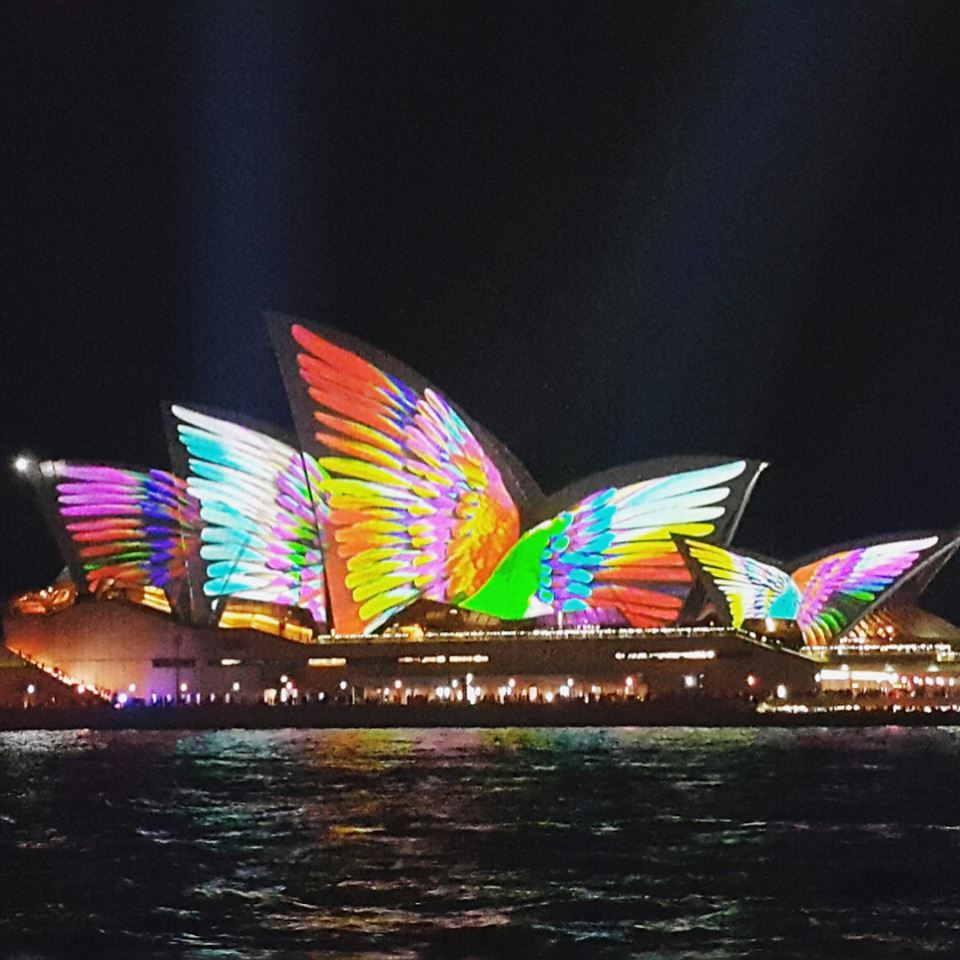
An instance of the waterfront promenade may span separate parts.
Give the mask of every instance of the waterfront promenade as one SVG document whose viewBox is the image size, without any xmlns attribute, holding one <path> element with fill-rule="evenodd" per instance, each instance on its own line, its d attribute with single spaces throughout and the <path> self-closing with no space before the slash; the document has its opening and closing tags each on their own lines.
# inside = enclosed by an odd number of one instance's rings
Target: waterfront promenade
<svg viewBox="0 0 960 960">
<path fill-rule="evenodd" d="M 658 727 L 838 726 L 849 727 L 897 725 L 945 726 L 960 725 L 960 703 L 938 700 L 892 701 L 887 698 L 811 701 L 793 704 L 758 703 L 736 698 L 676 698 L 647 701 L 631 700 L 542 704 L 515 703 L 443 704 L 308 704 L 273 706 L 262 704 L 223 704 L 113 707 L 106 703 L 55 708 L 37 707 L 0 709 L 0 730 L 61 729 L 306 729 L 562 727 Z"/>
</svg>

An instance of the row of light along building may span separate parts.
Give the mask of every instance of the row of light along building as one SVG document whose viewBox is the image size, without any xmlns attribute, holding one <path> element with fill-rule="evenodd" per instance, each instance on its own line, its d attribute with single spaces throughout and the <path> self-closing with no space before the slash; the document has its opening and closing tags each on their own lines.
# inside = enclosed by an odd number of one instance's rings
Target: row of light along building
<svg viewBox="0 0 960 960">
<path fill-rule="evenodd" d="M 0 700 L 34 703 L 98 696 L 116 703 L 317 702 L 465 703 L 675 697 L 791 698 L 824 689 L 949 698 L 957 691 L 957 628 L 918 608 L 919 596 L 960 544 L 952 530 L 866 538 L 784 565 L 730 546 L 763 463 L 734 458 L 700 457 L 647 462 L 603 472 L 546 497 L 512 453 L 414 372 L 345 335 L 272 316 L 269 325 L 290 401 L 297 435 L 218 411 L 171 403 L 162 412 L 171 452 L 169 469 L 17 458 L 16 466 L 34 493 L 67 565 L 52 585 L 11 598 L 2 623 L 9 656 L 0 666 Z M 54 684 L 9 682 L 24 663 Z"/>
</svg>

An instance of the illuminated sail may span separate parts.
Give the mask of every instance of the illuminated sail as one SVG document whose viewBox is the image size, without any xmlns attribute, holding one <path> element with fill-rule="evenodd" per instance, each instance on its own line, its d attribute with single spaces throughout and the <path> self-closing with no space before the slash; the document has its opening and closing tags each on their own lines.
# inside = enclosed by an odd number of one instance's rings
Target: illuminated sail
<svg viewBox="0 0 960 960">
<path fill-rule="evenodd" d="M 255 600 L 308 610 L 318 627 L 327 623 L 325 577 L 316 510 L 320 503 L 314 491 L 325 475 L 314 459 L 273 436 L 225 418 L 174 404 L 170 409 L 175 440 L 174 459 L 181 464 L 187 490 L 199 505 L 200 563 L 196 565 L 200 592 L 209 604 L 221 597 Z"/>
<path fill-rule="evenodd" d="M 769 562 L 711 544 L 685 539 L 680 541 L 680 549 L 714 594 L 730 625 L 738 628 L 745 620 L 767 617 L 797 621 L 807 646 L 822 646 L 849 630 L 864 616 L 874 609 L 909 579 L 922 574 L 924 567 L 957 547 L 956 535 L 929 534 L 902 539 L 852 545 L 798 565 L 790 573 Z"/>
<path fill-rule="evenodd" d="M 150 605 L 164 606 L 158 595 L 172 607 L 179 603 L 186 577 L 185 560 L 196 514 L 187 494 L 186 485 L 171 473 L 160 470 L 145 471 L 113 466 L 48 461 L 38 465 L 39 476 L 55 501 L 56 528 L 78 580 L 90 593 L 99 594 L 107 590 L 122 590 Z"/>
</svg>

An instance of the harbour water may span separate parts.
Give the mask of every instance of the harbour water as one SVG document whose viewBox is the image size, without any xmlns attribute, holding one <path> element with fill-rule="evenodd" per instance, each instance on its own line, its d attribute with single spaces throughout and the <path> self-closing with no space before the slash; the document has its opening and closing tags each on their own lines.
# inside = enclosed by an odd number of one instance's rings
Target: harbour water
<svg viewBox="0 0 960 960">
<path fill-rule="evenodd" d="M 0 733 L 0 956 L 37 960 L 83 956 L 217 958 L 428 958 L 644 958 L 671 959 L 960 957 L 960 730 L 887 728 L 861 730 L 697 729 L 290 730 L 197 732 L 105 731 Z"/>
</svg>

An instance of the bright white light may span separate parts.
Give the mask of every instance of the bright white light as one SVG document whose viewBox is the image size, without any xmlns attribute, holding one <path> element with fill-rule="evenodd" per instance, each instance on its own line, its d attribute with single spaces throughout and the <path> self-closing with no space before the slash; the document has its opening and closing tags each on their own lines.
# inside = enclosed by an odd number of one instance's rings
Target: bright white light
<svg viewBox="0 0 960 960">
<path fill-rule="evenodd" d="M 120 692 L 117 697 L 117 700 L 120 705 L 124 705 L 128 702 L 128 697 L 126 693 Z"/>
<path fill-rule="evenodd" d="M 128 687 L 128 691 L 131 693 L 135 693 L 136 691 L 136 684 L 134 683 L 130 683 Z"/>
<path fill-rule="evenodd" d="M 27 685 L 26 691 L 28 695 L 34 695 L 36 692 L 36 686 L 32 683 Z"/>
<path fill-rule="evenodd" d="M 778 684 L 776 691 L 776 696 L 780 699 L 786 699 L 788 695 L 787 687 L 783 684 Z"/>
<path fill-rule="evenodd" d="M 472 683 L 474 676 L 472 673 L 467 673 L 465 677 L 465 680 L 468 685 Z"/>
<path fill-rule="evenodd" d="M 562 697 L 569 697 L 570 693 L 570 686 L 566 684 L 560 686 L 559 692 Z"/>
<path fill-rule="evenodd" d="M 283 684 L 287 684 L 289 677 L 285 674 L 280 676 L 280 683 Z"/>
<path fill-rule="evenodd" d="M 821 682 L 857 682 L 892 683 L 896 680 L 896 676 L 883 671 L 870 670 L 830 669 L 824 668 L 819 673 Z M 918 676 L 913 679 L 918 683 L 923 681 Z"/>
<path fill-rule="evenodd" d="M 554 695 L 553 692 L 547 692 L 544 696 L 544 700 L 548 703 L 552 703 L 554 699 Z"/>
<path fill-rule="evenodd" d="M 567 686 L 571 688 L 574 686 L 574 682 L 573 678 L 567 678 L 566 683 Z"/>
<path fill-rule="evenodd" d="M 402 686 L 402 682 L 399 678 L 394 681 L 394 687 L 399 690 Z"/>
<path fill-rule="evenodd" d="M 342 690 L 346 690 L 348 685 L 346 681 L 342 680 L 339 685 L 340 689 Z"/>
<path fill-rule="evenodd" d="M 435 690 L 435 694 L 438 699 L 443 699 L 443 694 L 444 689 L 442 686 L 438 686 Z"/>
<path fill-rule="evenodd" d="M 685 688 L 690 689 L 697 687 L 697 677 L 694 675 L 688 674 L 683 676 L 684 684 Z"/>
<path fill-rule="evenodd" d="M 455 678 L 451 680 L 451 682 L 450 686 L 455 689 L 459 686 L 459 680 Z"/>
<path fill-rule="evenodd" d="M 186 682 L 182 682 L 180 686 L 180 692 L 182 693 L 186 693 L 188 689 L 188 685 Z"/>
<path fill-rule="evenodd" d="M 33 460 L 28 456 L 24 454 L 21 454 L 16 456 L 13 462 L 14 469 L 19 473 L 23 474 L 27 472 L 33 464 Z"/>
<path fill-rule="evenodd" d="M 634 684 L 634 679 L 631 675 L 625 678 L 625 686 L 628 688 L 632 688 Z"/>
<path fill-rule="evenodd" d="M 232 690 L 237 693 L 240 689 L 240 685 L 239 681 L 234 681 L 232 685 Z"/>
<path fill-rule="evenodd" d="M 86 686 L 83 684 L 79 684 L 77 688 L 77 692 L 80 694 L 84 694 L 86 691 Z"/>
<path fill-rule="evenodd" d="M 634 651 L 621 655 L 617 655 L 617 659 L 640 660 L 693 660 L 714 659 L 716 655 L 716 650 L 683 650 L 679 651 Z"/>
<path fill-rule="evenodd" d="M 516 680 L 513 678 L 509 678 L 508 681 L 508 686 L 512 691 L 516 686 Z"/>
</svg>

